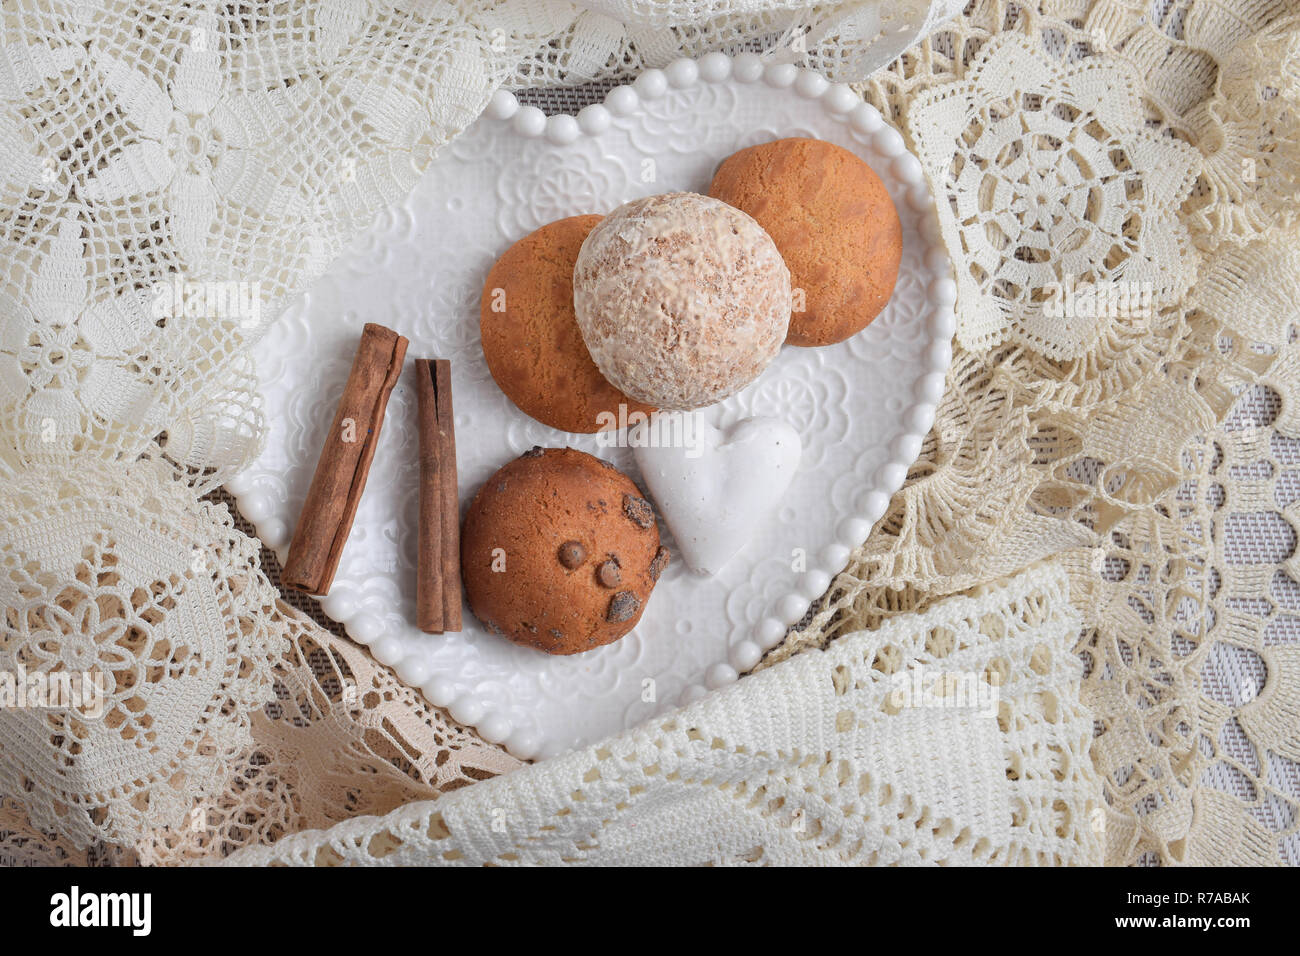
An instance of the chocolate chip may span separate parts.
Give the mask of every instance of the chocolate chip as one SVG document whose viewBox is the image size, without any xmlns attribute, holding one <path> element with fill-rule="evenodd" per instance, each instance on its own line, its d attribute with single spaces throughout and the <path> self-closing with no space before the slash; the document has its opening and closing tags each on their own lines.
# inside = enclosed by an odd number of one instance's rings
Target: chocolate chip
<svg viewBox="0 0 1300 956">
<path fill-rule="evenodd" d="M 661 546 L 657 552 L 649 567 L 649 571 L 652 581 L 657 582 L 663 570 L 670 561 L 670 553 L 667 548 Z"/>
<path fill-rule="evenodd" d="M 540 446 L 535 445 L 519 457 L 524 458 L 533 458 L 542 456 L 545 450 Z"/>
<path fill-rule="evenodd" d="M 655 519 L 653 508 L 647 500 L 630 494 L 625 494 L 623 500 L 623 509 L 626 516 L 642 529 L 648 529 L 654 525 Z"/>
<path fill-rule="evenodd" d="M 606 620 L 615 624 L 629 620 L 636 614 L 640 607 L 640 600 L 630 591 L 620 591 L 612 597 L 607 610 Z"/>
<path fill-rule="evenodd" d="M 562 566 L 571 570 L 581 566 L 586 556 L 585 548 L 581 543 L 575 540 L 571 540 L 563 543 L 560 547 L 558 553 L 558 559 Z"/>
<path fill-rule="evenodd" d="M 556 628 L 549 629 L 549 633 L 551 637 L 557 640 L 563 640 L 564 636 L 563 632 Z"/>
<path fill-rule="evenodd" d="M 619 562 L 616 557 L 599 564 L 596 573 L 597 579 L 601 586 L 610 589 L 617 587 L 621 582 L 621 575 Z"/>
</svg>

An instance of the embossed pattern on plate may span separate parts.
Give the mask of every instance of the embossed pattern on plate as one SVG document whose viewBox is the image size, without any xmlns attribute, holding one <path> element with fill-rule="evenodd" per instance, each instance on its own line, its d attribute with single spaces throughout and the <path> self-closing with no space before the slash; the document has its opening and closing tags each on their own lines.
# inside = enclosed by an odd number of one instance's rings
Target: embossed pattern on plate
<svg viewBox="0 0 1300 956">
<path fill-rule="evenodd" d="M 438 706 L 522 758 L 545 757 L 601 738 L 737 678 L 824 592 L 900 486 L 932 421 L 951 354 L 955 291 L 927 185 L 900 135 L 849 90 L 808 71 L 715 54 L 647 73 L 574 117 L 547 117 L 499 92 L 484 117 L 444 149 L 406 199 L 387 210 L 272 328 L 257 357 L 270 429 L 265 454 L 228 486 L 261 537 L 283 557 L 364 322 L 384 323 L 411 338 L 410 356 L 452 359 L 462 510 L 493 470 L 533 445 L 577 447 L 609 459 L 640 481 L 630 450 L 544 427 L 517 410 L 491 380 L 478 343 L 479 295 L 488 268 L 514 240 L 558 217 L 609 210 L 628 199 L 660 192 L 705 189 L 718 162 L 743 146 L 791 135 L 825 138 L 860 154 L 882 176 L 903 220 L 905 256 L 890 306 L 865 330 L 842 345 L 820 349 L 787 348 L 753 385 L 703 414 L 720 428 L 753 414 L 779 416 L 800 430 L 806 450 L 787 498 L 716 578 L 692 576 L 676 554 L 635 630 L 618 643 L 575 657 L 550 657 L 488 634 L 466 609 L 463 633 L 426 636 L 414 627 L 417 499 L 416 402 L 408 371 L 394 391 L 367 487 L 325 611 Z"/>
</svg>

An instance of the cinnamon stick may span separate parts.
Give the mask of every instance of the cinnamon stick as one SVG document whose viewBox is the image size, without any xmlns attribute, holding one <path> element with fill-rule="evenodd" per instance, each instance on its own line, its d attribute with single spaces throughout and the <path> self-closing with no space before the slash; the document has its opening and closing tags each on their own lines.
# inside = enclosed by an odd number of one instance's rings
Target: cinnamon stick
<svg viewBox="0 0 1300 956">
<path fill-rule="evenodd" d="M 450 370 L 450 361 L 420 359 L 415 362 L 419 411 L 420 451 L 420 520 L 418 540 L 417 623 L 421 630 L 431 633 L 457 632 L 462 628 L 459 547 L 458 483 Z"/>
<path fill-rule="evenodd" d="M 328 593 L 357 510 L 380 433 L 388 399 L 400 373 L 409 340 L 378 324 L 366 324 L 334 419 L 326 438 L 295 530 L 281 578 L 284 584 L 320 596 Z"/>
</svg>

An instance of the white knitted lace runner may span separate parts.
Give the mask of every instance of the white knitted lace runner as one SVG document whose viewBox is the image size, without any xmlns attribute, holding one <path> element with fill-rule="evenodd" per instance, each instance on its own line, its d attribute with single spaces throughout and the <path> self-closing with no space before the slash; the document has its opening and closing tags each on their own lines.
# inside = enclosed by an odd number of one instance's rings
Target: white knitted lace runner
<svg viewBox="0 0 1300 956">
<path fill-rule="evenodd" d="M 1088 757 L 1093 720 L 1078 698 L 1082 669 L 1072 650 L 1081 622 L 1068 600 L 1065 574 L 1041 567 L 971 596 L 951 598 L 924 614 L 895 619 L 873 632 L 844 636 L 827 649 L 799 656 L 672 714 L 584 749 L 432 801 L 408 805 L 383 817 L 355 819 L 324 833 L 306 833 L 231 856 L 232 864 L 643 864 L 1098 864 L 1102 856 L 1101 788 Z"/>
</svg>

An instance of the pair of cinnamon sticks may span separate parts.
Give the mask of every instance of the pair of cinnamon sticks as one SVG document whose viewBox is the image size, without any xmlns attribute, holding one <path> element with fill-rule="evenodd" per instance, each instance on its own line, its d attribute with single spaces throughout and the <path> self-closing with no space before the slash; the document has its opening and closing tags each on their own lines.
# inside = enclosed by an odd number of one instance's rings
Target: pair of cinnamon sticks
<svg viewBox="0 0 1300 956">
<path fill-rule="evenodd" d="M 319 596 L 329 592 L 366 483 L 391 392 L 401 373 L 409 340 L 382 326 L 371 323 L 365 325 L 345 388 L 315 470 L 282 573 L 285 585 Z M 415 363 L 419 412 L 420 473 L 420 513 L 417 578 L 417 625 L 426 632 L 439 633 L 461 630 L 458 488 L 449 360 L 420 360 Z"/>
</svg>

